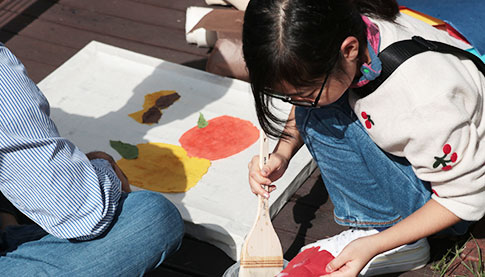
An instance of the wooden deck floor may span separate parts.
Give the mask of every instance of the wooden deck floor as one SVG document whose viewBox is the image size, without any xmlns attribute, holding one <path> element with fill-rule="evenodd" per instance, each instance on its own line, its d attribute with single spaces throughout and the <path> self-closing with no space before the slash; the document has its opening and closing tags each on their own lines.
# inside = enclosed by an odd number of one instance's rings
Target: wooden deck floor
<svg viewBox="0 0 485 277">
<path fill-rule="evenodd" d="M 93 39 L 95 40 L 144 54 L 203 70 L 207 59 L 208 49 L 200 48 L 186 43 L 184 31 L 185 21 L 185 11 L 188 6 L 206 6 L 204 0 L 37 0 L 4 0 L 0 5 L 0 39 L 25 65 L 32 79 L 37 83 L 71 57 Z M 338 233 L 344 228 L 334 224 L 331 205 L 318 172 L 314 172 L 274 219 L 274 225 L 282 243 L 286 259 L 291 259 L 304 244 Z M 164 262 L 161 267 L 147 274 L 147 276 L 219 276 L 234 262 L 220 250 L 208 244 L 186 236 L 181 250 Z M 435 241 L 433 249 L 436 259 L 447 245 L 447 241 Z M 416 272 L 403 274 L 403 276 L 433 276 L 432 272 L 427 268 Z"/>
</svg>

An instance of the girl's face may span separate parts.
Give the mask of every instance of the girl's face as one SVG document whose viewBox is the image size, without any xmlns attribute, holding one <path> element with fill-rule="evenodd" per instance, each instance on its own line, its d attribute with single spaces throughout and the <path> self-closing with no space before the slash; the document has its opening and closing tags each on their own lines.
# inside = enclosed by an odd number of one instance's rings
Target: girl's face
<svg viewBox="0 0 485 277">
<path fill-rule="evenodd" d="M 348 37 L 342 44 L 341 49 L 341 56 L 339 68 L 328 76 L 322 76 L 321 80 L 313 86 L 296 90 L 294 86 L 285 82 L 282 83 L 278 90 L 282 92 L 293 102 L 297 101 L 300 102 L 312 103 L 317 99 L 316 107 L 324 106 L 333 103 L 339 99 L 350 86 L 353 81 L 360 73 L 357 69 L 358 65 L 358 54 L 359 44 L 356 38 L 352 37 Z"/>
<path fill-rule="evenodd" d="M 298 90 L 288 83 L 283 82 L 280 91 L 282 91 L 294 101 L 311 103 L 318 99 L 315 107 L 319 107 L 331 104 L 338 100 L 350 86 L 357 73 L 356 64 L 350 63 L 343 63 L 342 70 L 335 73 L 331 73 L 328 77 L 324 75 L 320 82 L 311 87 L 300 89 Z"/>
</svg>

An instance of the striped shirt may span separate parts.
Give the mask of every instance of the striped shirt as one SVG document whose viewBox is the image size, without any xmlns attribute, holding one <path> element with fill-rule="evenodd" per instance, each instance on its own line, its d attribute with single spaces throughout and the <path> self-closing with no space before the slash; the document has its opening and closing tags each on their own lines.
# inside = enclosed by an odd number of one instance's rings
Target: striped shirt
<svg viewBox="0 0 485 277">
<path fill-rule="evenodd" d="M 0 190 L 13 205 L 49 233 L 59 238 L 85 240 L 94 238 L 107 229 L 113 219 L 121 194 L 121 183 L 108 161 L 100 159 L 90 161 L 73 143 L 60 136 L 55 125 L 49 117 L 49 105 L 44 95 L 27 75 L 24 66 L 4 45 L 0 43 Z"/>
</svg>

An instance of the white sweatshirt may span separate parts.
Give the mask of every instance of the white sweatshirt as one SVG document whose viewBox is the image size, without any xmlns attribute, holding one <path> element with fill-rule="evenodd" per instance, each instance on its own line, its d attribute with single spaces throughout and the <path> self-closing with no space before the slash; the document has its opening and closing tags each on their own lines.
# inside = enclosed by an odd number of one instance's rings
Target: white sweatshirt
<svg viewBox="0 0 485 277">
<path fill-rule="evenodd" d="M 433 193 L 431 197 L 463 220 L 478 221 L 485 213 L 485 135 L 484 104 L 485 78 L 471 60 L 463 60 L 453 54 L 445 54 L 428 51 L 417 55 L 404 62 L 380 87 L 368 96 L 361 98 L 354 94 L 350 93 L 350 104 L 375 143 L 385 151 L 408 159 L 419 179 L 431 182 Z M 469 46 L 423 22 L 406 15 L 400 15 L 395 23 L 371 19 L 379 28 L 381 38 L 380 51 L 394 42 L 409 39 L 416 34 L 430 40 L 440 41 L 465 49 Z"/>
</svg>

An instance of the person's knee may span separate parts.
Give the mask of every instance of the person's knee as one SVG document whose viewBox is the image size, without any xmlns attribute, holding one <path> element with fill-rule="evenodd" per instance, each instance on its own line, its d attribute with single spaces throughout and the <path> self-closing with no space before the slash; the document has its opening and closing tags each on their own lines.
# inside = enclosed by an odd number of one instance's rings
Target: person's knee
<svg viewBox="0 0 485 277">
<path fill-rule="evenodd" d="M 147 191 L 136 192 L 139 202 L 143 208 L 143 214 L 151 224 L 147 227 L 150 234 L 150 239 L 152 243 L 157 242 L 167 245 L 170 249 L 174 248 L 176 250 L 180 245 L 184 232 L 184 224 L 180 214 L 175 205 L 162 195 L 159 193 Z"/>
</svg>

